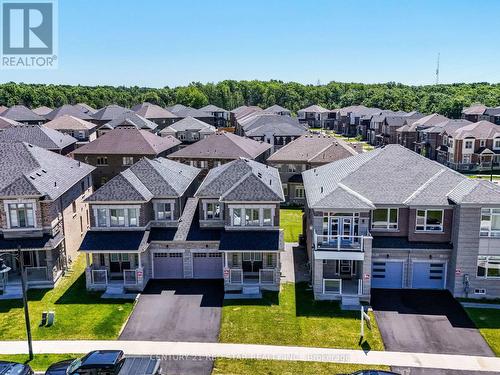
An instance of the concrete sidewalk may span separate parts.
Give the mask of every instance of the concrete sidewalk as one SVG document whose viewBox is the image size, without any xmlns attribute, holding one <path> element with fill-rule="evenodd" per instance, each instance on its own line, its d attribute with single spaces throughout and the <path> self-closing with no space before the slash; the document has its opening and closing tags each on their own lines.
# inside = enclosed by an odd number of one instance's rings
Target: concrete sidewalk
<svg viewBox="0 0 500 375">
<path fill-rule="evenodd" d="M 370 365 L 383 365 L 403 367 L 432 368 L 454 370 L 496 372 L 500 369 L 500 358 L 475 356 L 415 353 L 372 351 L 303 347 L 262 345 L 212 343 L 174 342 L 131 341 L 37 341 L 33 342 L 34 354 L 86 353 L 93 350 L 122 350 L 129 355 L 151 355 L 176 358 L 185 356 L 210 359 L 220 357 L 239 359 L 244 359 L 310 361 Z M 18 354 L 27 352 L 27 343 L 23 341 L 0 341 L 0 354 Z"/>
<path fill-rule="evenodd" d="M 500 309 L 500 304 L 479 303 L 470 302 L 461 302 L 461 305 L 465 308 L 472 308 L 491 309 Z"/>
</svg>

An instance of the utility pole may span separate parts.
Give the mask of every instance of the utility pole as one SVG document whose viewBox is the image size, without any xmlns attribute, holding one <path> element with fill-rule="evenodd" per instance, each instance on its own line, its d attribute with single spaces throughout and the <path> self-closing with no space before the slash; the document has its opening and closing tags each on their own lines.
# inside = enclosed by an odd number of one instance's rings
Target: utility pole
<svg viewBox="0 0 500 375">
<path fill-rule="evenodd" d="M 33 358 L 32 339 L 30 322 L 28 305 L 27 290 L 26 285 L 27 283 L 25 278 L 26 278 L 24 266 L 24 260 L 23 255 L 21 250 L 21 246 L 18 246 L 18 252 L 17 254 L 19 262 L 21 273 L 22 290 L 24 310 L 25 319 L 27 334 L 29 354 L 29 359 L 32 360 Z"/>
<path fill-rule="evenodd" d="M 440 61 L 440 53 L 438 52 L 437 62 L 436 73 L 436 85 L 440 84 L 439 83 L 439 77 Z"/>
</svg>

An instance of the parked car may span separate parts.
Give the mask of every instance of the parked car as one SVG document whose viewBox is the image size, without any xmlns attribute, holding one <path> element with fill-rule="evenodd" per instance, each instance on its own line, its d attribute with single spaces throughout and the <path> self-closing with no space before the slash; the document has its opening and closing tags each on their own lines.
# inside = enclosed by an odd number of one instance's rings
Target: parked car
<svg viewBox="0 0 500 375">
<path fill-rule="evenodd" d="M 55 363 L 50 366 L 45 373 L 45 375 L 55 375 L 98 374 L 105 373 L 109 375 L 161 375 L 160 360 L 147 357 L 125 357 L 123 351 L 119 350 L 103 350 L 101 351 L 93 351 L 81 358 L 67 360 Z"/>
<path fill-rule="evenodd" d="M 401 374 L 393 372 L 380 370 L 373 370 L 367 369 L 369 370 L 363 370 L 357 371 L 353 373 L 349 374 L 343 374 L 346 375 L 401 375 Z M 337 374 L 340 375 L 344 375 L 342 374 Z"/>
<path fill-rule="evenodd" d="M 14 362 L 0 361 L 0 374 L 15 375 L 33 375 L 34 373 L 30 366 L 28 365 L 18 363 Z"/>
</svg>

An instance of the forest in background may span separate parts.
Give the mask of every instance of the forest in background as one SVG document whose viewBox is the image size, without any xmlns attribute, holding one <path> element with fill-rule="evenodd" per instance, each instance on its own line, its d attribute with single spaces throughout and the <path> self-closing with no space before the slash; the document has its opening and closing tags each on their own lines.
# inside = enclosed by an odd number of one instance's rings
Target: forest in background
<svg viewBox="0 0 500 375">
<path fill-rule="evenodd" d="M 500 84 L 478 83 L 463 83 L 413 86 L 396 83 L 372 84 L 331 82 L 323 85 L 308 85 L 292 82 L 251 80 L 245 81 L 226 80 L 216 83 L 202 83 L 194 82 L 186 86 L 157 88 L 113 86 L 95 86 L 10 83 L 0 84 L 0 105 L 11 106 L 20 103 L 32 108 L 43 106 L 54 108 L 66 104 L 86 103 L 95 108 L 101 108 L 110 104 L 116 104 L 127 107 L 146 101 L 163 106 L 169 106 L 178 103 L 197 108 L 211 104 L 230 110 L 242 105 L 255 105 L 265 108 L 276 103 L 295 112 L 314 103 L 330 109 L 354 105 L 362 105 L 384 109 L 409 111 L 417 110 L 423 113 L 439 113 L 451 118 L 459 118 L 463 107 L 478 103 L 493 107 L 500 106 Z"/>
</svg>

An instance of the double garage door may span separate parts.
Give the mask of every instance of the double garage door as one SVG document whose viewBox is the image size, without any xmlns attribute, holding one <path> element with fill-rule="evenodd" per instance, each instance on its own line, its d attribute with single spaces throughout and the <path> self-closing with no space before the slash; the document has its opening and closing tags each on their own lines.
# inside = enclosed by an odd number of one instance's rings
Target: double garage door
<svg viewBox="0 0 500 375">
<path fill-rule="evenodd" d="M 183 267 L 184 267 L 184 253 L 154 253 L 154 278 L 159 279 L 180 279 L 184 277 Z M 205 279 L 223 278 L 223 272 L 222 253 L 192 253 L 193 278 Z"/>
<path fill-rule="evenodd" d="M 444 289 L 446 267 L 445 263 L 427 262 L 411 262 L 412 266 L 412 273 L 411 288 L 418 289 Z M 404 287 L 404 266 L 405 262 L 401 261 L 374 261 L 372 268 L 372 288 L 379 288 L 398 289 Z"/>
</svg>

